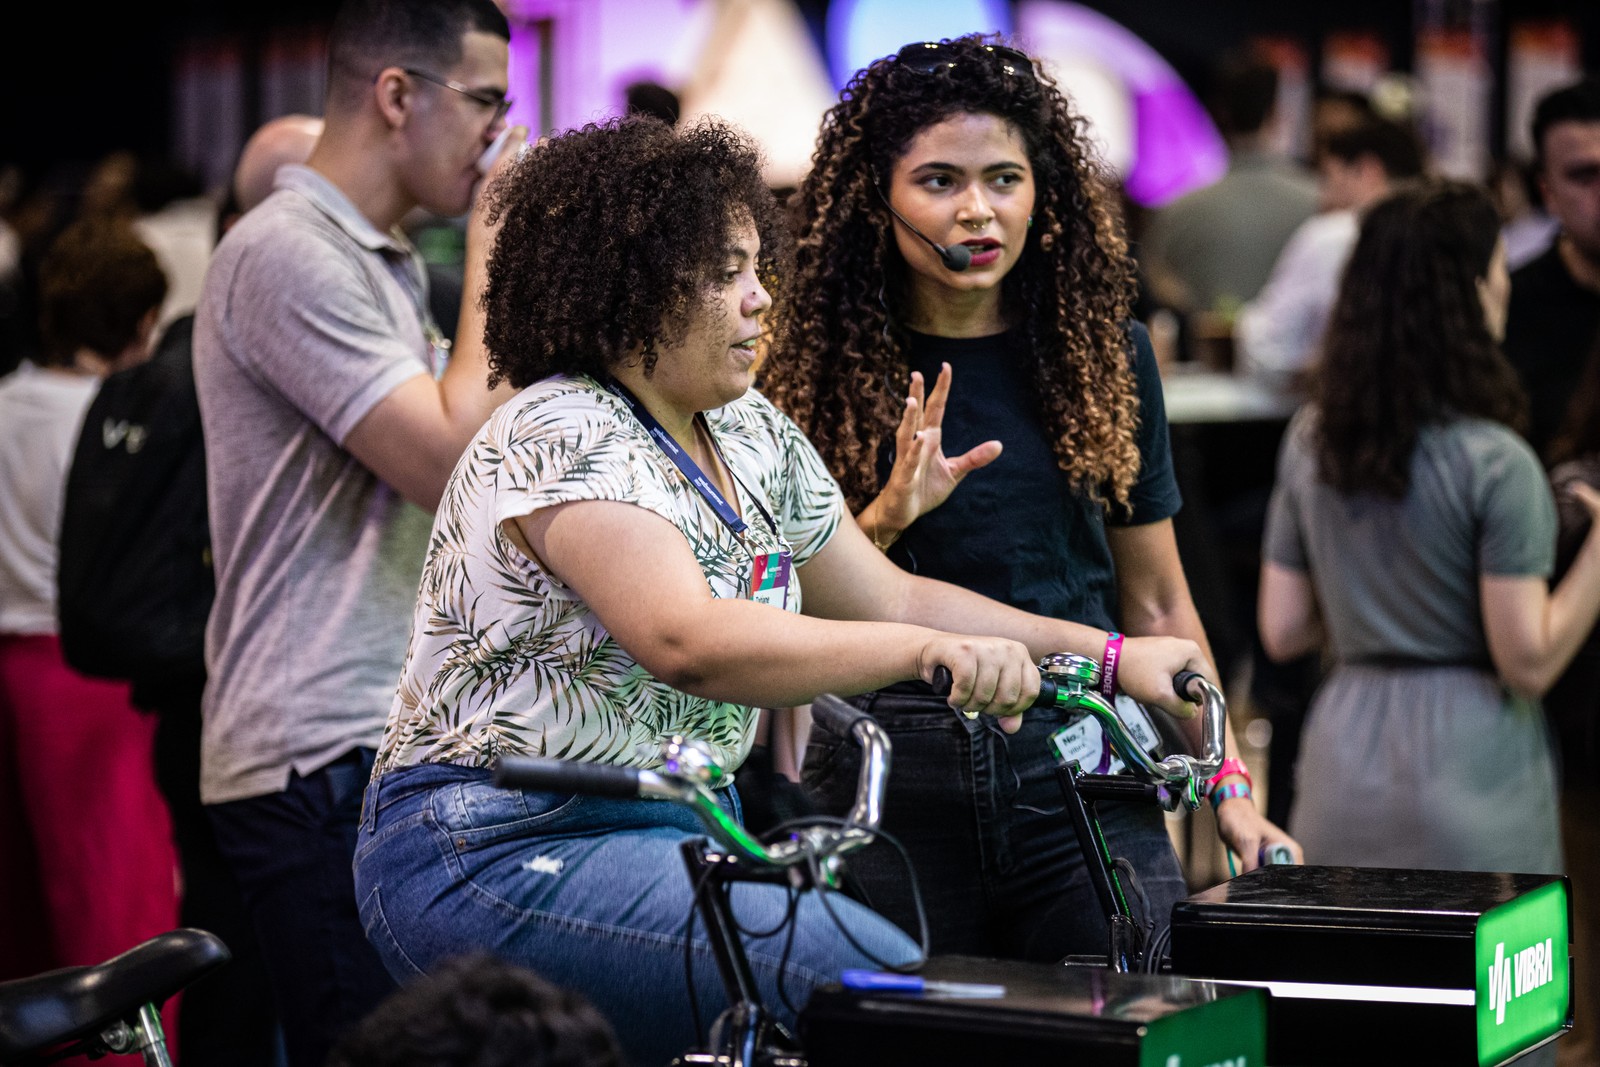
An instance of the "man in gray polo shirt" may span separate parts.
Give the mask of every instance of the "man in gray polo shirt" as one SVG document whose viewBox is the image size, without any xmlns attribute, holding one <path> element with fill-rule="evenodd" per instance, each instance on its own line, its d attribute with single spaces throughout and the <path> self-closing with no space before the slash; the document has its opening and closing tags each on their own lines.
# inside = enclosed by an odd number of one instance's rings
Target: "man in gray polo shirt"
<svg viewBox="0 0 1600 1067">
<path fill-rule="evenodd" d="M 208 626 L 201 793 L 260 933 L 293 1067 L 321 1065 L 333 1040 L 393 987 L 359 926 L 350 869 L 361 796 L 401 669 L 433 509 L 465 444 L 510 390 L 490 391 L 476 300 L 489 238 L 481 218 L 472 222 L 458 342 L 452 355 L 429 319 L 423 262 L 396 227 L 416 207 L 447 218 L 469 211 L 480 176 L 474 163 L 505 125 L 509 26 L 493 0 L 346 0 L 332 29 L 324 134 L 306 165 L 282 169 L 273 194 L 232 228 L 213 255 L 196 317 L 195 371 L 203 422 L 217 596 Z"/>
</svg>

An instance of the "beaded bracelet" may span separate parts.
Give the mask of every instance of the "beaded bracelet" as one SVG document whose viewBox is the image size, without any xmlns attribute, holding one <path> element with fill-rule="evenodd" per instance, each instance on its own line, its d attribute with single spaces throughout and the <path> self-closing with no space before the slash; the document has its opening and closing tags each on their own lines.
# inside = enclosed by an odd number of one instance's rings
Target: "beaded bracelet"
<svg viewBox="0 0 1600 1067">
<path fill-rule="evenodd" d="M 1213 788 L 1210 794 L 1210 801 L 1214 811 L 1226 800 L 1236 798 L 1249 798 L 1253 795 L 1251 785 L 1247 782 L 1235 782 Z"/>
<path fill-rule="evenodd" d="M 1101 677 L 1100 686 L 1101 694 L 1107 701 L 1115 699 L 1118 668 L 1124 638 L 1121 633 L 1112 632 L 1108 635 L 1101 662 Z"/>
</svg>

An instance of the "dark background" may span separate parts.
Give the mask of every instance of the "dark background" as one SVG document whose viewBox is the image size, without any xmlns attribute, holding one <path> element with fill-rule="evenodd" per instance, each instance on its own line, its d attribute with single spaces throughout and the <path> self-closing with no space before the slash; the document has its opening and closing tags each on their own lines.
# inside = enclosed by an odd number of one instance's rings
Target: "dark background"
<svg viewBox="0 0 1600 1067">
<path fill-rule="evenodd" d="M 116 148 L 157 155 L 171 144 L 172 110 L 169 83 L 173 62 L 186 43 L 225 38 L 239 43 L 247 65 L 273 31 L 294 26 L 324 31 L 337 5 L 331 0 L 277 0 L 269 5 L 209 0 L 146 0 L 137 3 L 95 4 L 45 3 L 11 17 L 30 28 L 10 30 L 9 80 L 15 90 L 0 95 L 0 162 L 20 163 L 29 170 L 86 163 Z M 1384 35 L 1397 69 L 1409 69 L 1417 8 L 1411 0 L 1342 0 L 1338 3 L 1293 0 L 1090 0 L 1088 5 L 1123 23 L 1151 43 L 1193 85 L 1200 86 L 1211 59 L 1254 34 L 1288 34 L 1305 40 L 1314 63 L 1323 37 L 1331 31 L 1365 29 Z M 1600 0 L 1504 0 L 1489 7 L 1499 70 L 1503 62 L 1504 28 L 1511 20 L 1562 15 L 1574 20 L 1583 41 L 1585 69 L 1600 69 Z M 819 36 L 827 0 L 800 0 L 797 6 Z M 1466 15 L 1468 0 L 1414 0 L 1450 17 Z M 270 116 L 245 115 L 246 129 Z"/>
</svg>

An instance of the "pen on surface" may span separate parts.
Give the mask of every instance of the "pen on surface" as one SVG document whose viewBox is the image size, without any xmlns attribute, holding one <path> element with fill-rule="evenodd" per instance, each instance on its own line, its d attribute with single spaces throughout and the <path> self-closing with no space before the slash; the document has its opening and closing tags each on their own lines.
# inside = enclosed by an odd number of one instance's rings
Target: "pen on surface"
<svg viewBox="0 0 1600 1067">
<path fill-rule="evenodd" d="M 999 997 L 1005 995 L 1005 986 L 998 985 L 931 980 L 915 975 L 853 969 L 842 972 L 841 983 L 846 989 L 934 994 L 958 997 L 981 998 Z"/>
</svg>

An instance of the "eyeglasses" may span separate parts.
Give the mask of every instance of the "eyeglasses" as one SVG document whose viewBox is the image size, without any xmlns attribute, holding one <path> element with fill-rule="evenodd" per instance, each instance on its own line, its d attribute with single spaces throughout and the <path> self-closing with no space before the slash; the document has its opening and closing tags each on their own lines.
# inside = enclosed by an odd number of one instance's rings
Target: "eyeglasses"
<svg viewBox="0 0 1600 1067">
<path fill-rule="evenodd" d="M 897 66 L 921 74 L 936 74 L 953 69 L 971 54 L 967 50 L 946 43 L 936 42 L 922 42 L 907 45 L 897 52 L 895 58 Z M 1034 60 L 1026 54 L 1009 46 L 983 46 L 982 53 L 997 62 L 1003 74 L 1035 80 Z"/>
<path fill-rule="evenodd" d="M 493 109 L 492 125 L 500 121 L 507 113 L 513 103 L 512 98 L 487 90 L 473 89 L 455 81 L 439 77 L 424 71 L 412 68 L 402 68 L 406 74 L 410 75 L 457 92 L 484 107 Z"/>
</svg>

